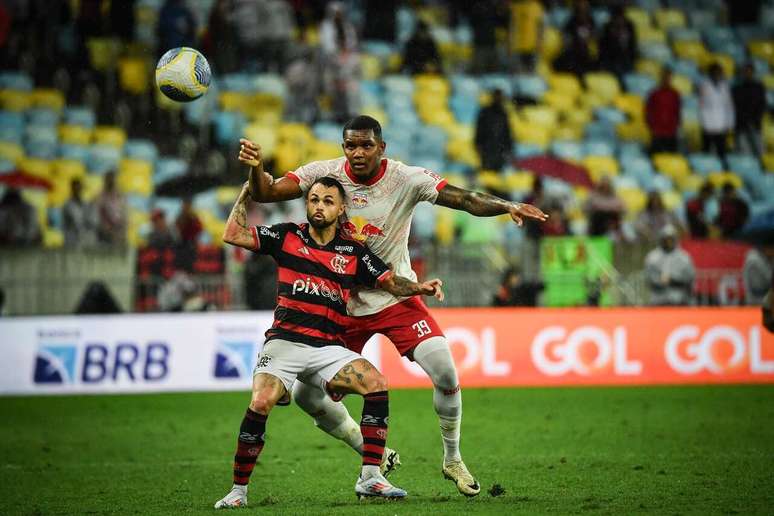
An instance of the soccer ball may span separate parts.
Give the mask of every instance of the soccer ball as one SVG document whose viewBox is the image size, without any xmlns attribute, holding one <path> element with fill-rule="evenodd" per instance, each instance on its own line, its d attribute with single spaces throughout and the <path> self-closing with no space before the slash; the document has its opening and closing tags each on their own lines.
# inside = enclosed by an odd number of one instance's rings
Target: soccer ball
<svg viewBox="0 0 774 516">
<path fill-rule="evenodd" d="M 209 64 L 204 56 L 197 50 L 187 47 L 179 47 L 167 51 L 158 62 L 155 74 L 157 86 L 163 94 L 174 101 L 183 102 L 189 102 L 197 99 L 207 92 L 211 79 L 211 72 Z"/>
</svg>

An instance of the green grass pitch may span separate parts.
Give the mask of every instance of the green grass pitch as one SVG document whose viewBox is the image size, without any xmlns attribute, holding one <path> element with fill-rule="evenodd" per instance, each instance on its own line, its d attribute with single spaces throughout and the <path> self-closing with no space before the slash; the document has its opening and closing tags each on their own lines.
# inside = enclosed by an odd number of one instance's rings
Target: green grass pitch
<svg viewBox="0 0 774 516">
<path fill-rule="evenodd" d="M 483 485 L 480 497 L 466 500 L 440 473 L 441 446 L 429 390 L 392 391 L 389 444 L 400 451 L 404 465 L 391 479 L 410 493 L 403 502 L 357 501 L 353 488 L 360 460 L 350 449 L 320 432 L 297 407 L 277 408 L 268 421 L 266 446 L 250 482 L 249 507 L 237 513 L 288 514 L 651 514 L 771 514 L 774 510 L 774 386 L 730 386 L 722 387 L 578 388 L 464 390 L 463 451 L 467 464 Z M 231 488 L 230 470 L 238 426 L 248 400 L 248 393 L 226 393 L 64 397 L 0 398 L 0 514 L 159 514 L 213 514 L 212 504 Z M 357 420 L 362 402 L 351 396 L 347 403 Z M 497 483 L 506 491 L 496 498 L 487 492 Z"/>
</svg>

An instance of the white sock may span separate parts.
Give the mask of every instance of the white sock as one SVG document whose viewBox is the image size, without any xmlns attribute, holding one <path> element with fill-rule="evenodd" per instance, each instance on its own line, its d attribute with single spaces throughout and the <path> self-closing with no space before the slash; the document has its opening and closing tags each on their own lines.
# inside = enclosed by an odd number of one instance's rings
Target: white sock
<svg viewBox="0 0 774 516">
<path fill-rule="evenodd" d="M 340 402 L 334 402 L 324 391 L 320 385 L 325 382 L 320 378 L 316 377 L 309 379 L 308 383 L 296 381 L 292 389 L 293 398 L 297 405 L 314 419 L 316 426 L 330 435 L 344 442 L 360 455 L 362 454 L 363 441 L 360 426 L 349 414 L 344 404 Z"/>
<path fill-rule="evenodd" d="M 376 465 L 363 465 L 362 468 L 360 477 L 365 480 L 374 476 L 381 475 L 380 467 Z"/>
<path fill-rule="evenodd" d="M 414 359 L 430 377 L 434 385 L 433 402 L 435 410 L 438 416 L 444 450 L 444 462 L 459 461 L 461 457 L 459 447 L 462 410 L 462 403 L 457 374 L 453 359 L 445 337 L 433 337 L 419 344 L 414 352 Z"/>
<path fill-rule="evenodd" d="M 236 491 L 240 492 L 240 494 L 246 495 L 248 486 L 247 485 L 243 485 L 233 484 L 232 491 Z"/>
</svg>

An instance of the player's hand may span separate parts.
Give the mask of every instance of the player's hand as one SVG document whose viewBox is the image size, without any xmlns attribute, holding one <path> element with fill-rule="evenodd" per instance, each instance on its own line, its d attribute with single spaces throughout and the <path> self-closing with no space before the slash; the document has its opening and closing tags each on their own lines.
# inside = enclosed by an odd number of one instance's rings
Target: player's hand
<svg viewBox="0 0 774 516">
<path fill-rule="evenodd" d="M 513 203 L 509 211 L 509 213 L 514 222 L 519 226 L 523 226 L 523 219 L 528 218 L 535 219 L 541 222 L 547 221 L 548 215 L 534 205 L 522 203 Z"/>
<path fill-rule="evenodd" d="M 252 167 L 259 167 L 262 162 L 262 155 L 260 145 L 256 144 L 249 140 L 242 138 L 240 141 L 240 150 L 238 158 L 240 162 Z"/>
<path fill-rule="evenodd" d="M 442 302 L 444 299 L 444 293 L 442 287 L 443 282 L 439 279 L 436 278 L 420 284 L 422 294 L 424 295 L 433 296 L 437 299 Z"/>
</svg>

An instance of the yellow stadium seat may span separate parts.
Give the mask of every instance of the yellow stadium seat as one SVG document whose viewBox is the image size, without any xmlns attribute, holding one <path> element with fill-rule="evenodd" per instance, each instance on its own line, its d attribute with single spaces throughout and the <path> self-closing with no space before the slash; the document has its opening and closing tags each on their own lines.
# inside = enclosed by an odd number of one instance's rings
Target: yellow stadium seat
<svg viewBox="0 0 774 516">
<path fill-rule="evenodd" d="M 626 207 L 626 216 L 631 219 L 636 217 L 640 213 L 647 203 L 647 195 L 642 189 L 629 187 L 625 188 L 619 188 L 616 193 L 624 203 Z"/>
<path fill-rule="evenodd" d="M 608 105 L 611 101 L 621 93 L 618 79 L 613 75 L 606 72 L 592 72 L 584 74 L 584 79 L 587 91 L 603 98 Z"/>
<path fill-rule="evenodd" d="M 672 79 L 672 85 L 680 94 L 685 96 L 689 96 L 693 94 L 694 85 L 691 79 L 687 76 L 680 74 L 673 74 Z"/>
<path fill-rule="evenodd" d="M 4 90 L 0 90 L 0 105 L 3 110 L 18 112 L 27 110 L 31 105 L 31 95 L 27 92 L 23 91 L 11 90 L 6 89 Z"/>
<path fill-rule="evenodd" d="M 686 26 L 685 16 L 682 10 L 675 9 L 657 9 L 654 15 L 656 25 L 663 30 L 667 30 L 671 28 L 682 27 Z"/>
<path fill-rule="evenodd" d="M 679 208 L 683 203 L 683 197 L 679 193 L 674 190 L 670 190 L 662 192 L 661 196 L 664 205 L 667 210 L 673 211 Z"/>
<path fill-rule="evenodd" d="M 564 94 L 554 90 L 549 90 L 544 94 L 542 99 L 543 103 L 558 111 L 568 112 L 576 108 L 577 104 L 575 98 Z"/>
<path fill-rule="evenodd" d="M 465 139 L 461 139 L 449 140 L 447 144 L 446 153 L 450 159 L 467 165 L 473 168 L 477 168 L 480 167 L 480 158 L 472 140 L 467 138 Z"/>
<path fill-rule="evenodd" d="M 774 59 L 774 41 L 770 40 L 756 40 L 748 42 L 748 49 L 751 55 L 759 58 L 771 63 Z"/>
<path fill-rule="evenodd" d="M 626 17 L 637 27 L 647 27 L 651 26 L 651 20 L 649 12 L 641 8 L 635 7 L 628 7 L 625 12 Z"/>
<path fill-rule="evenodd" d="M 457 140 L 462 139 L 468 139 L 472 141 L 474 139 L 475 131 L 475 127 L 471 124 L 467 124 L 456 123 L 448 125 L 442 127 L 446 132 L 449 138 Z"/>
<path fill-rule="evenodd" d="M 35 208 L 40 227 L 44 230 L 48 227 L 47 208 L 47 194 L 45 191 L 38 189 L 30 189 L 29 188 L 21 190 L 21 194 L 23 199 Z"/>
<path fill-rule="evenodd" d="M 83 196 L 86 201 L 93 201 L 102 190 L 104 182 L 104 177 L 94 174 L 87 174 L 83 179 Z"/>
<path fill-rule="evenodd" d="M 436 237 L 439 244 L 444 245 L 449 245 L 453 243 L 455 231 L 454 226 L 454 212 L 451 210 L 438 210 L 436 218 Z"/>
<path fill-rule="evenodd" d="M 765 76 L 764 77 L 762 81 L 767 90 L 771 90 L 769 89 L 774 89 L 774 74 L 769 73 Z"/>
<path fill-rule="evenodd" d="M 603 176 L 613 177 L 619 175 L 619 166 L 617 160 L 610 156 L 586 156 L 581 163 L 587 170 L 591 178 L 594 183 L 598 182 Z"/>
<path fill-rule="evenodd" d="M 149 197 L 153 191 L 152 175 L 153 169 L 151 162 L 137 159 L 122 159 L 119 165 L 117 181 L 118 188 L 125 193 L 131 193 L 138 194 L 145 197 Z"/>
<path fill-rule="evenodd" d="M 82 161 L 70 159 L 59 159 L 52 162 L 53 170 L 53 176 L 58 177 L 65 178 L 69 181 L 76 178 L 83 179 L 86 174 L 86 167 Z"/>
<path fill-rule="evenodd" d="M 678 182 L 683 178 L 691 174 L 690 166 L 688 162 L 681 154 L 671 153 L 655 153 L 652 158 L 655 169 L 671 178 L 674 182 Z"/>
<path fill-rule="evenodd" d="M 616 127 L 616 132 L 619 138 L 626 141 L 633 141 L 648 144 L 650 141 L 650 132 L 648 128 L 645 124 L 642 119 L 629 121 L 620 123 Z"/>
<path fill-rule="evenodd" d="M 47 193 L 47 206 L 52 207 L 61 207 L 69 198 L 71 194 L 71 183 L 65 176 L 54 176 L 49 179 L 50 188 Z"/>
<path fill-rule="evenodd" d="M 616 108 L 627 114 L 631 119 L 641 120 L 644 116 L 644 103 L 643 98 L 637 95 L 629 93 L 624 94 L 620 94 L 614 99 L 613 104 Z"/>
<path fill-rule="evenodd" d="M 477 178 L 480 185 L 484 188 L 500 191 L 505 191 L 507 188 L 507 183 L 503 175 L 495 171 L 489 170 L 481 170 L 478 174 Z"/>
<path fill-rule="evenodd" d="M 575 109 L 564 114 L 564 119 L 568 124 L 575 125 L 586 126 L 593 118 L 593 113 L 591 110 L 583 109 Z"/>
<path fill-rule="evenodd" d="M 342 148 L 338 144 L 330 142 L 318 140 L 316 140 L 311 143 L 309 150 L 309 154 L 307 158 L 308 161 L 317 161 L 328 160 L 338 158 L 343 156 Z"/>
<path fill-rule="evenodd" d="M 379 121 L 381 125 L 385 126 L 389 124 L 390 119 L 386 112 L 378 106 L 371 105 L 367 106 L 364 106 L 360 111 L 361 114 L 369 116 Z"/>
<path fill-rule="evenodd" d="M 62 110 L 66 103 L 64 95 L 61 91 L 54 89 L 35 89 L 31 94 L 31 98 L 32 106 L 46 108 L 58 111 Z"/>
<path fill-rule="evenodd" d="M 56 229 L 52 228 L 45 228 L 42 233 L 43 246 L 48 249 L 59 248 L 64 245 L 64 236 L 62 232 Z"/>
<path fill-rule="evenodd" d="M 658 43 L 667 44 L 667 36 L 664 30 L 648 26 L 646 27 L 635 26 L 636 30 L 637 41 L 639 45 L 646 44 Z"/>
<path fill-rule="evenodd" d="M 397 52 L 393 52 L 388 56 L 386 66 L 388 73 L 398 73 L 401 68 L 403 63 L 401 54 Z M 472 45 L 460 45 L 460 50 L 461 54 L 465 56 L 469 60 L 472 53 Z"/>
<path fill-rule="evenodd" d="M 693 193 L 697 192 L 705 182 L 705 178 L 697 174 L 691 174 L 681 178 L 677 183 L 678 186 L 681 192 L 686 193 L 686 192 Z"/>
<path fill-rule="evenodd" d="M 736 174 L 732 172 L 714 172 L 709 174 L 708 179 L 712 184 L 716 188 L 721 188 L 724 184 L 729 182 L 733 184 L 736 189 L 743 187 L 743 180 Z"/>
<path fill-rule="evenodd" d="M 448 97 L 450 89 L 449 81 L 444 76 L 433 74 L 421 74 L 414 77 L 415 87 L 418 91 L 429 93 L 443 97 Z"/>
<path fill-rule="evenodd" d="M 572 97 L 573 99 L 578 97 L 581 93 L 582 89 L 580 82 L 576 76 L 568 73 L 554 73 L 549 76 L 547 80 L 549 87 L 559 93 Z"/>
<path fill-rule="evenodd" d="M 231 206 L 234 202 L 241 191 L 241 186 L 237 187 L 231 186 L 221 186 L 216 189 L 216 200 L 219 205 L 224 206 Z"/>
<path fill-rule="evenodd" d="M 582 204 L 587 200 L 589 193 L 589 188 L 582 186 L 573 186 L 573 193 L 574 197 L 578 204 Z"/>
<path fill-rule="evenodd" d="M 28 175 L 42 179 L 49 180 L 52 178 L 52 171 L 51 162 L 47 160 L 32 158 L 22 158 L 19 163 L 18 166 L 21 171 Z"/>
<path fill-rule="evenodd" d="M 275 169 L 279 174 L 283 174 L 289 171 L 292 171 L 299 167 L 306 158 L 306 146 L 302 150 L 299 146 L 283 140 L 283 142 L 278 143 L 275 156 Z"/>
<path fill-rule="evenodd" d="M 360 64 L 362 72 L 362 78 L 365 80 L 378 80 L 383 74 L 381 61 L 377 56 L 369 54 L 361 54 Z"/>
<path fill-rule="evenodd" d="M 294 166 L 288 168 L 285 166 L 278 168 L 278 171 L 284 172 L 289 170 L 293 170 L 305 159 L 314 137 L 309 127 L 300 123 L 286 123 L 280 125 L 277 130 L 277 135 L 278 143 L 275 154 L 276 162 Z M 292 151 L 288 150 L 291 146 L 295 149 Z M 283 156 L 282 153 L 287 153 L 287 156 Z"/>
<path fill-rule="evenodd" d="M 423 105 L 416 110 L 420 120 L 429 125 L 444 126 L 456 123 L 456 121 L 452 113 L 445 106 L 441 107 L 436 107 Z"/>
<path fill-rule="evenodd" d="M 695 40 L 682 40 L 674 42 L 673 47 L 674 52 L 678 57 L 696 62 L 699 67 L 703 67 L 708 64 L 709 54 L 701 41 Z"/>
<path fill-rule="evenodd" d="M 116 66 L 119 49 L 119 44 L 117 40 L 112 38 L 92 38 L 87 41 L 87 46 L 89 51 L 89 55 L 92 68 L 99 71 L 104 71 L 113 70 Z"/>
<path fill-rule="evenodd" d="M 122 128 L 115 126 L 98 126 L 94 129 L 93 136 L 93 143 L 98 144 L 107 145 L 115 147 L 123 147 L 127 138 L 126 132 Z"/>
<path fill-rule="evenodd" d="M 14 163 L 17 164 L 21 161 L 25 154 L 23 147 L 17 144 L 10 142 L 0 141 L 0 158 L 5 159 Z"/>
<path fill-rule="evenodd" d="M 683 119 L 681 126 L 681 130 L 684 138 L 688 145 L 689 150 L 696 151 L 700 149 L 702 145 L 702 132 L 698 120 Z"/>
<path fill-rule="evenodd" d="M 284 100 L 280 96 L 270 93 L 259 92 L 252 95 L 248 100 L 251 109 L 258 110 L 277 110 L 282 111 L 284 108 Z"/>
<path fill-rule="evenodd" d="M 769 172 L 774 171 L 774 153 L 766 153 L 762 155 L 762 160 L 764 167 L 764 169 Z"/>
<path fill-rule="evenodd" d="M 246 126 L 244 130 L 245 139 L 246 138 L 259 145 L 261 148 L 263 158 L 268 160 L 274 157 L 276 151 L 277 141 L 277 133 L 272 127 L 254 123 Z"/>
<path fill-rule="evenodd" d="M 460 174 L 451 173 L 447 174 L 444 174 L 444 177 L 447 181 L 451 185 L 466 189 L 470 187 L 469 182 L 465 175 Z"/>
<path fill-rule="evenodd" d="M 507 175 L 505 179 L 506 186 L 509 191 L 526 192 L 531 191 L 534 183 L 534 173 L 527 171 L 519 171 Z"/>
<path fill-rule="evenodd" d="M 598 108 L 607 106 L 610 103 L 607 97 L 596 93 L 596 92 L 591 91 L 584 94 L 579 98 L 581 108 L 589 110 L 594 110 Z"/>
<path fill-rule="evenodd" d="M 730 55 L 721 53 L 715 53 L 711 54 L 708 54 L 708 63 L 718 63 L 722 68 L 726 78 L 733 78 L 735 71 L 735 63 L 733 59 Z"/>
<path fill-rule="evenodd" d="M 547 106 L 541 105 L 534 106 L 527 106 L 521 109 L 521 115 L 526 122 L 530 124 L 535 124 L 548 127 L 556 125 L 558 118 L 558 113 L 553 109 Z"/>
<path fill-rule="evenodd" d="M 582 125 L 566 123 L 558 126 L 553 131 L 552 135 L 555 140 L 561 140 L 578 141 L 582 139 L 584 134 L 584 128 Z"/>
<path fill-rule="evenodd" d="M 561 31 L 554 27 L 546 27 L 543 33 L 543 39 L 541 49 L 542 57 L 548 61 L 551 61 L 558 56 L 561 51 L 563 44 Z"/>
<path fill-rule="evenodd" d="M 635 68 L 637 72 L 643 74 L 648 75 L 657 81 L 660 79 L 662 64 L 654 60 L 646 59 L 639 59 L 635 64 Z"/>
<path fill-rule="evenodd" d="M 61 125 L 59 128 L 59 136 L 62 142 L 62 143 L 78 145 L 88 145 L 92 139 L 92 129 L 81 126 L 71 125 Z"/>
<path fill-rule="evenodd" d="M 118 70 L 119 82 L 121 89 L 131 94 L 137 95 L 147 93 L 151 80 L 148 63 L 144 58 L 123 58 L 118 61 Z"/>
<path fill-rule="evenodd" d="M 250 109 L 253 99 L 251 95 L 247 93 L 230 91 L 225 91 L 219 94 L 219 104 L 222 110 L 227 111 L 234 111 L 243 113 L 247 113 Z"/>
<path fill-rule="evenodd" d="M 515 140 L 520 143 L 528 144 L 540 147 L 544 149 L 550 144 L 552 138 L 551 133 L 552 129 L 547 126 L 540 125 L 532 123 L 519 123 L 516 128 L 515 135 Z"/>
</svg>

